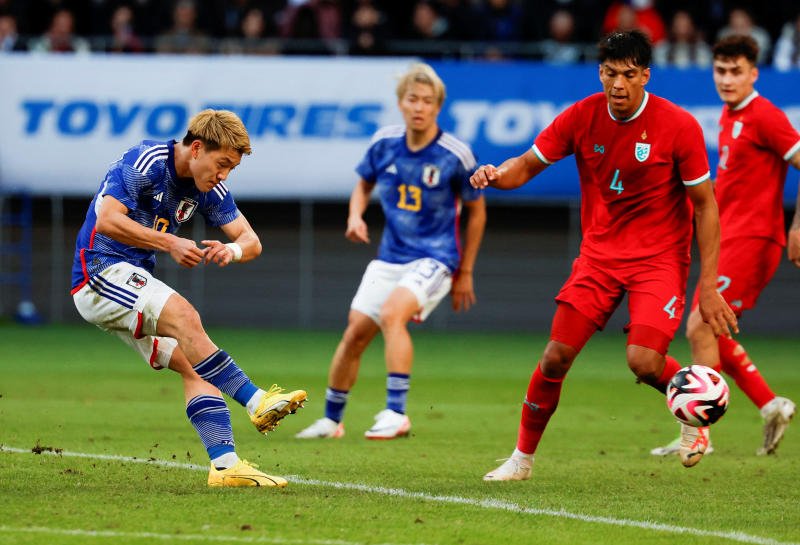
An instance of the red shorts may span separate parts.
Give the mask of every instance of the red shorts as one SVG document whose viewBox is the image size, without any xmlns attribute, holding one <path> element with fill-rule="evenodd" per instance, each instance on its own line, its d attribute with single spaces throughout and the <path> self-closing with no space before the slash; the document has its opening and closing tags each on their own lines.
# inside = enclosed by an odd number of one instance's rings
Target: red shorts
<svg viewBox="0 0 800 545">
<path fill-rule="evenodd" d="M 660 340 L 646 345 L 663 353 L 680 325 L 685 304 L 685 297 L 689 266 L 688 254 L 685 259 L 651 259 L 630 265 L 610 267 L 580 256 L 574 261 L 571 275 L 555 299 L 560 303 L 567 303 L 602 329 L 627 292 L 630 319 L 624 330 L 639 326 L 639 330 L 656 330 L 655 337 Z M 628 344 L 641 344 L 630 340 Z"/>
<path fill-rule="evenodd" d="M 770 238 L 739 237 L 726 240 L 721 243 L 718 270 L 718 291 L 738 316 L 744 311 L 754 307 L 760 294 L 772 278 L 778 267 L 782 258 L 783 247 Z M 691 309 L 696 309 L 698 305 L 699 292 L 695 290 Z"/>
</svg>

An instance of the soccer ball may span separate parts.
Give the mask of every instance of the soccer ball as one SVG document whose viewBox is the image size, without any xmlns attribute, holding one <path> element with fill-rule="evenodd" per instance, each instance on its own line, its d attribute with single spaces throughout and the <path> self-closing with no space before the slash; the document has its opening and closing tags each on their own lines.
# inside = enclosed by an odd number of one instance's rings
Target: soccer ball
<svg viewBox="0 0 800 545">
<path fill-rule="evenodd" d="M 691 365 L 680 370 L 674 375 L 667 386 L 666 399 L 668 408 L 679 421 L 690 426 L 699 427 L 707 426 L 714 423 L 722 417 L 727 410 L 729 398 L 729 388 L 722 376 L 709 367 L 701 365 Z"/>
</svg>

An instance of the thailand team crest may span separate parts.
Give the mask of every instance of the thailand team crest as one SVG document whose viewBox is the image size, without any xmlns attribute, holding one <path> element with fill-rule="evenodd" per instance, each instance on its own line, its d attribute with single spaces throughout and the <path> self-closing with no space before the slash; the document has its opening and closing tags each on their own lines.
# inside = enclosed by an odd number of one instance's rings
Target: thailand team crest
<svg viewBox="0 0 800 545">
<path fill-rule="evenodd" d="M 635 157 L 639 162 L 643 162 L 647 160 L 650 154 L 651 145 L 649 143 L 645 143 L 637 142 L 635 145 Z"/>
<path fill-rule="evenodd" d="M 743 129 L 743 123 L 740 121 L 734 121 L 731 134 L 734 139 L 738 138 L 740 135 Z"/>
<path fill-rule="evenodd" d="M 132 273 L 130 277 L 127 279 L 126 284 L 138 289 L 143 288 L 147 283 L 147 278 L 137 273 Z"/>
<path fill-rule="evenodd" d="M 186 221 L 191 218 L 195 211 L 198 203 L 192 199 L 187 198 L 183 198 L 179 203 L 175 213 L 175 217 L 178 222 L 182 223 Z"/>
<path fill-rule="evenodd" d="M 435 187 L 439 184 L 440 178 L 440 171 L 438 167 L 430 164 L 426 164 L 423 168 L 422 181 L 426 186 L 431 188 Z"/>
</svg>

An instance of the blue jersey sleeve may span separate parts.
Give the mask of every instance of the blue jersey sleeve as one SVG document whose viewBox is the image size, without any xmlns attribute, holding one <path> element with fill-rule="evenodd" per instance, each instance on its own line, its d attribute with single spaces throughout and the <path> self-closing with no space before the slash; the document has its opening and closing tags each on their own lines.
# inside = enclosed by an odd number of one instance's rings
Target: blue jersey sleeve
<svg viewBox="0 0 800 545">
<path fill-rule="evenodd" d="M 201 212 L 205 219 L 207 224 L 213 227 L 219 227 L 232 222 L 241 214 L 232 196 L 227 187 L 224 183 L 220 183 L 212 190 L 205 195 L 205 201 Z"/>
<path fill-rule="evenodd" d="M 130 210 L 136 209 L 138 204 L 139 196 L 143 189 L 152 183 L 150 179 L 128 165 L 122 164 L 119 168 L 113 169 L 108 175 L 101 193 L 103 196 L 108 195 L 112 196 L 123 204 Z"/>
<path fill-rule="evenodd" d="M 381 143 L 379 141 L 369 147 L 361 161 L 357 166 L 356 169 L 357 174 L 368 183 L 373 184 L 376 182 L 377 175 L 374 158 L 376 147 Z"/>
</svg>

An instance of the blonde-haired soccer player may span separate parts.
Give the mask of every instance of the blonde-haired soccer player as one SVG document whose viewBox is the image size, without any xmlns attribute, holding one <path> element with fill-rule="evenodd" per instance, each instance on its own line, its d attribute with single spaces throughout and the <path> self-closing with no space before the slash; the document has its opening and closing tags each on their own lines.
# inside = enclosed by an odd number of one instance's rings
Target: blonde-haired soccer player
<svg viewBox="0 0 800 545">
<path fill-rule="evenodd" d="M 377 258 L 369 263 L 351 305 L 346 329 L 331 361 L 324 416 L 296 435 L 299 439 L 341 437 L 345 431 L 342 422 L 345 405 L 356 380 L 362 353 L 379 331 L 384 335 L 387 375 L 385 408 L 376 415 L 374 425 L 364 433 L 367 439 L 392 439 L 410 434 L 411 422 L 405 411 L 413 358 L 413 345 L 407 326 L 409 320 L 423 321 L 449 292 L 455 310 L 467 310 L 475 301 L 472 272 L 485 227 L 486 216 L 483 192 L 470 187 L 469 179 L 477 163 L 468 145 L 439 128 L 437 121 L 445 96 L 444 84 L 429 65 L 415 63 L 400 79 L 397 87 L 398 105 L 406 124 L 379 129 L 357 169 L 360 179 L 351 195 L 345 237 L 356 243 L 370 243 L 367 225 L 362 217 L 373 191 L 377 191 L 386 222 Z M 469 211 L 462 253 L 459 243 L 459 217 L 462 205 Z"/>
<path fill-rule="evenodd" d="M 237 206 L 225 183 L 230 173 L 251 150 L 248 134 L 240 119 L 230 111 L 205 110 L 192 117 L 182 142 L 144 140 L 126 151 L 109 169 L 92 201 L 77 238 L 72 275 L 72 293 L 76 307 L 85 320 L 115 334 L 135 350 L 155 369 L 170 368 L 182 375 L 188 417 L 198 433 L 212 462 L 207 483 L 211 486 L 286 486 L 286 480 L 264 474 L 236 455 L 229 410 L 220 392 L 226 393 L 246 408 L 255 427 L 265 433 L 273 429 L 284 416 L 297 410 L 307 397 L 302 389 L 285 394 L 275 384 L 267 392 L 257 387 L 226 352 L 218 348 L 206 334 L 197 310 L 183 297 L 152 274 L 158 252 L 164 252 L 183 267 L 191 268 L 203 263 L 214 263 L 221 267 L 254 259 L 262 252 L 259 238 Z M 210 226 L 219 227 L 231 242 L 225 244 L 217 240 L 202 240 L 202 248 L 193 240 L 175 235 L 180 226 L 199 213 Z"/>
</svg>

